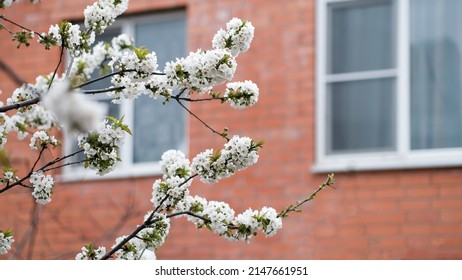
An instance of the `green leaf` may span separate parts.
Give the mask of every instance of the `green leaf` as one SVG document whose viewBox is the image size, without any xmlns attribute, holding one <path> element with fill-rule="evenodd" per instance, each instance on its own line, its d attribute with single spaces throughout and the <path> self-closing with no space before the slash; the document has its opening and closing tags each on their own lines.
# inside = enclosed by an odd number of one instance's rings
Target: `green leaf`
<svg viewBox="0 0 462 280">
<path fill-rule="evenodd" d="M 150 52 L 149 50 L 144 47 L 136 48 L 135 46 L 133 49 L 135 53 L 140 60 L 144 60 L 146 57 Z"/>
</svg>

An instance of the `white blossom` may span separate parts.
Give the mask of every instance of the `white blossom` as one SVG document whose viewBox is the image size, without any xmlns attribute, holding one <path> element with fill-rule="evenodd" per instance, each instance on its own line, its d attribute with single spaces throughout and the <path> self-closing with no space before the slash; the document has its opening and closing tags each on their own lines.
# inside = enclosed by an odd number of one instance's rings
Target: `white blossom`
<svg viewBox="0 0 462 280">
<path fill-rule="evenodd" d="M 164 72 L 167 76 L 169 86 L 176 88 L 185 88 L 202 93 L 210 91 L 213 86 L 218 85 L 224 82 L 232 79 L 236 70 L 237 64 L 235 59 L 228 50 L 222 49 L 215 49 L 206 51 L 199 50 L 195 53 L 191 52 L 187 57 L 179 59 L 173 62 L 168 62 L 165 67 Z"/>
<path fill-rule="evenodd" d="M 107 110 L 105 105 L 89 99 L 88 97 L 76 90 L 71 90 L 68 80 L 55 82 L 48 93 L 43 98 L 42 103 L 45 108 L 52 112 L 65 128 L 71 132 L 85 132 L 96 128 L 101 121 L 103 120 Z"/>
<path fill-rule="evenodd" d="M 12 244 L 15 240 L 14 241 L 12 233 L 13 232 L 9 231 L 4 232 L 0 230 L 0 255 L 8 253 L 11 249 Z"/>
<path fill-rule="evenodd" d="M 160 213 L 154 213 L 152 216 L 152 211 L 145 214 L 145 222 L 150 217 L 152 218 L 147 222 L 150 222 L 150 225 L 140 231 L 137 235 L 140 239 L 144 241 L 144 248 L 151 250 L 155 250 L 164 244 L 165 240 L 169 233 L 170 227 L 170 219 L 165 216 L 167 215 Z"/>
<path fill-rule="evenodd" d="M 50 202 L 51 200 L 51 195 L 52 189 L 54 185 L 54 180 L 52 176 L 50 175 L 46 175 L 41 171 L 37 171 L 39 172 L 33 172 L 30 177 L 29 180 L 32 185 L 34 189 L 32 193 L 32 194 L 36 200 L 37 203 L 42 204 L 46 204 Z"/>
<path fill-rule="evenodd" d="M 248 50 L 254 36 L 254 28 L 251 22 L 242 20 L 237 18 L 233 18 L 227 23 L 227 27 L 226 31 L 221 28 L 214 36 L 212 42 L 213 48 L 218 49 L 229 49 L 232 55 L 236 57 L 239 53 L 244 52 Z"/>
<path fill-rule="evenodd" d="M 0 182 L 9 184 L 10 183 L 14 183 L 18 181 L 19 179 L 19 177 L 14 174 L 16 173 L 12 170 L 8 169 L 6 169 L 3 175 L 3 178 L 0 178 Z"/>
<path fill-rule="evenodd" d="M 274 236 L 279 229 L 282 228 L 282 218 L 278 217 L 278 214 L 274 208 L 268 207 L 264 207 L 260 210 L 259 215 L 258 214 L 260 224 L 259 225 L 259 229 L 261 229 L 267 237 L 269 237 Z"/>
<path fill-rule="evenodd" d="M 106 248 L 101 246 L 97 248 L 93 248 L 92 244 L 89 244 L 89 245 L 82 247 L 81 252 L 76 255 L 75 259 L 78 260 L 97 260 L 102 258 L 106 253 Z"/>
<path fill-rule="evenodd" d="M 84 11 L 85 20 L 84 21 L 85 26 L 89 29 L 93 29 L 97 34 L 103 33 L 106 28 L 114 22 L 115 18 L 123 13 L 128 7 L 128 0 L 122 0 L 118 1 L 110 0 L 101 0 L 96 2 L 92 5 L 86 7 Z"/>
<path fill-rule="evenodd" d="M 242 170 L 254 164 L 258 161 L 258 150 L 263 144 L 254 142 L 251 138 L 247 137 L 233 136 L 225 145 L 221 151 L 216 153 L 211 149 L 209 149 L 199 154 L 192 159 L 191 170 L 200 176 L 201 181 L 207 183 L 214 183 L 221 179 L 232 176 L 237 171 Z"/>
<path fill-rule="evenodd" d="M 119 150 L 123 145 L 125 137 L 125 125 L 120 122 L 109 124 L 106 120 L 105 122 L 100 123 L 97 128 L 86 133 L 78 136 L 78 144 L 84 151 L 85 158 L 84 167 L 96 170 L 99 175 L 104 175 L 114 170 L 116 164 L 119 160 Z"/>
<path fill-rule="evenodd" d="M 12 5 L 13 1 L 14 0 L 3 0 L 0 2 L 0 6 L 1 8 L 3 4 L 3 7 L 10 7 Z"/>
<path fill-rule="evenodd" d="M 214 201 L 210 201 L 202 212 L 203 217 L 207 218 L 211 221 L 209 225 L 212 231 L 220 235 L 224 234 L 228 229 L 228 225 L 233 221 L 234 217 L 234 211 L 228 204 L 224 202 Z M 205 222 L 200 220 L 199 225 Z"/>
<path fill-rule="evenodd" d="M 236 109 L 242 109 L 253 106 L 257 103 L 259 95 L 259 91 L 258 86 L 254 83 L 248 80 L 243 82 L 238 82 L 228 83 L 224 96 L 227 102 L 232 107 Z"/>
<path fill-rule="evenodd" d="M 112 91 L 108 94 L 114 97 L 116 102 L 121 98 L 128 99 L 132 99 L 136 98 L 140 95 L 147 92 L 147 87 L 146 83 L 150 81 L 150 87 L 156 87 L 152 85 L 153 80 L 149 80 L 150 76 L 158 71 L 157 57 L 155 52 L 150 52 L 143 48 L 136 49 L 132 50 L 123 51 L 120 56 L 114 56 L 112 60 L 109 64 L 114 69 L 120 71 L 129 70 L 117 75 L 114 75 L 111 79 L 112 84 L 116 87 L 122 89 Z"/>
<path fill-rule="evenodd" d="M 157 206 L 161 205 L 168 208 L 174 206 L 179 201 L 189 195 L 188 187 L 192 184 L 192 180 L 190 177 L 191 173 L 189 161 L 182 152 L 174 150 L 168 150 L 162 155 L 160 164 L 163 175 L 163 179 L 159 179 L 154 182 L 151 202 Z"/>
<path fill-rule="evenodd" d="M 31 138 L 29 146 L 32 150 L 36 150 L 40 149 L 40 148 L 48 145 L 57 146 L 58 142 L 54 136 L 49 136 L 47 132 L 42 130 L 40 131 L 36 131 L 32 137 Z"/>
</svg>

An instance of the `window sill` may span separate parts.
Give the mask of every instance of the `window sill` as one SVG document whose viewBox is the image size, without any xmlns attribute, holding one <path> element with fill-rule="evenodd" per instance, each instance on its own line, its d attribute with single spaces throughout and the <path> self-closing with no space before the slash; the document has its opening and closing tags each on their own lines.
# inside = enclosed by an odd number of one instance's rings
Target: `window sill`
<svg viewBox="0 0 462 280">
<path fill-rule="evenodd" d="M 128 165 L 120 165 L 116 167 L 113 171 L 105 175 L 101 176 L 97 174 L 94 170 L 74 167 L 64 168 L 63 172 L 59 178 L 60 182 L 74 182 L 81 181 L 104 180 L 109 180 L 122 179 L 144 177 L 151 177 L 162 175 L 159 161 L 153 163 L 147 163 Z"/>
<path fill-rule="evenodd" d="M 406 155 L 404 154 L 391 153 L 360 155 L 351 154 L 349 155 L 339 155 L 325 156 L 322 160 L 318 160 L 312 167 L 312 172 L 316 173 L 339 172 L 370 171 L 406 169 L 441 168 L 445 168 L 462 166 L 462 149 L 459 148 L 455 149 L 448 149 L 437 151 L 414 151 Z"/>
</svg>

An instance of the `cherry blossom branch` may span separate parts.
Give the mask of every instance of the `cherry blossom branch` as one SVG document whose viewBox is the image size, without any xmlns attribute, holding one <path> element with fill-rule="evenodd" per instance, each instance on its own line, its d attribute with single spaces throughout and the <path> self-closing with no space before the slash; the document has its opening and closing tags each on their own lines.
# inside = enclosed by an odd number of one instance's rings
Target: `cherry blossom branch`
<svg viewBox="0 0 462 280">
<path fill-rule="evenodd" d="M 289 206 L 278 214 L 278 217 L 285 218 L 288 216 L 288 213 L 293 212 L 301 212 L 300 207 L 304 204 L 314 199 L 318 193 L 322 190 L 327 187 L 331 187 L 334 188 L 333 186 L 335 182 L 334 178 L 334 174 L 329 174 L 325 182 L 320 185 L 317 190 L 315 190 L 312 194 L 302 201 L 297 201 L 295 205 L 291 205 Z"/>
<path fill-rule="evenodd" d="M 86 90 L 81 90 L 82 93 L 87 94 L 96 94 L 109 92 L 113 91 L 122 90 L 126 88 L 124 86 L 120 86 L 118 87 L 111 87 L 102 89 Z"/>
<path fill-rule="evenodd" d="M 154 214 L 158 212 L 161 208 L 163 204 L 169 197 L 169 195 L 166 195 L 160 202 L 144 222 L 140 225 L 131 233 L 126 237 L 118 244 L 117 244 L 108 252 L 102 257 L 101 256 L 101 260 L 106 260 L 110 258 L 113 254 L 119 250 L 128 242 L 138 234 L 139 232 L 155 222 L 159 221 L 159 219 L 151 220 L 154 216 Z M 186 180 L 177 186 L 176 185 L 177 188 L 182 186 L 195 177 L 199 175 L 198 174 L 194 174 L 186 179 Z"/>
<path fill-rule="evenodd" d="M 123 69 L 125 70 L 121 70 L 104 75 L 90 80 L 79 85 L 73 88 L 73 89 L 80 88 L 105 79 L 113 76 L 122 74 L 124 73 L 135 72 L 138 70 L 134 69 Z M 155 72 L 154 72 L 150 74 L 153 75 L 165 75 L 165 73 Z"/>
<path fill-rule="evenodd" d="M 20 109 L 20 108 L 36 104 L 40 101 L 40 97 L 34 97 L 36 98 L 29 99 L 24 101 L 1 107 L 0 108 L 0 113 L 7 112 L 7 111 Z"/>
<path fill-rule="evenodd" d="M 227 100 L 229 98 L 225 97 L 219 97 L 201 98 L 195 99 L 184 97 L 178 97 L 179 100 L 189 102 L 198 102 L 211 101 L 218 100 L 222 101 L 222 102 Z M 175 97 L 174 99 L 176 99 Z"/>
<path fill-rule="evenodd" d="M 30 178 L 31 176 L 34 172 L 34 170 L 42 155 L 44 150 L 44 148 L 42 148 L 33 166 L 30 170 L 28 174 L 17 181 L 11 184 L 7 184 L 4 188 L 0 189 L 0 194 L 14 187 L 19 185 L 24 186 L 23 182 Z M 58 157 L 51 161 L 47 163 L 35 171 L 36 172 L 40 171 L 44 172 L 55 168 L 48 169 L 46 168 L 56 164 L 79 153 L 83 152 L 83 150 L 79 150 L 63 157 Z"/>
</svg>

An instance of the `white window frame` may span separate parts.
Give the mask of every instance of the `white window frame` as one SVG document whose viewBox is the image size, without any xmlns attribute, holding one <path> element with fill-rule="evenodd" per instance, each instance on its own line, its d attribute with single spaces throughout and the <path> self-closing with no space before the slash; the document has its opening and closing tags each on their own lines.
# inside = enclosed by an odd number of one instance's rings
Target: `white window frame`
<svg viewBox="0 0 462 280">
<path fill-rule="evenodd" d="M 328 38 L 327 34 L 328 4 L 355 1 L 353 0 L 317 0 L 316 35 L 316 50 L 317 54 L 316 61 L 316 110 L 315 114 L 316 120 L 316 135 L 315 139 L 316 147 L 316 159 L 312 168 L 312 172 L 322 172 L 370 170 L 402 169 L 462 166 L 462 148 L 453 148 L 418 150 L 411 150 L 410 143 L 410 67 L 409 62 L 410 58 L 409 37 L 409 0 L 393 0 L 397 11 L 396 20 L 396 69 L 340 74 L 327 74 Z M 329 82 L 376 78 L 381 77 L 396 77 L 396 150 L 387 152 L 350 153 L 334 154 L 328 154 L 326 143 L 327 124 L 326 119 L 326 88 Z"/>
<path fill-rule="evenodd" d="M 95 170 L 90 169 L 86 169 L 81 165 L 64 166 L 61 179 L 67 182 L 87 180 L 99 180 L 156 176 L 161 175 L 161 167 L 159 161 L 137 163 L 133 163 L 133 135 L 126 134 L 124 145 L 121 147 L 119 155 L 122 160 L 116 164 L 115 170 L 103 176 L 98 175 Z M 110 28 L 120 28 L 122 33 L 126 34 L 131 38 L 135 38 L 135 24 L 145 22 L 153 22 L 174 16 L 181 16 L 186 17 L 185 10 L 176 11 L 140 16 L 131 16 L 123 18 L 119 18 Z M 124 123 L 128 125 L 131 130 L 134 126 L 134 100 L 124 100 L 120 105 L 120 112 L 124 117 Z M 73 152 L 75 148 L 72 144 L 76 137 L 67 133 L 63 133 L 63 148 L 64 156 Z M 189 138 L 188 117 L 185 113 L 184 120 L 185 128 L 183 141 L 180 150 L 188 156 Z M 106 99 L 95 96 L 95 99 L 101 100 Z M 162 102 L 162 100 L 154 100 L 153 98 L 152 102 Z M 160 69 L 164 65 L 159 65 Z"/>
</svg>

